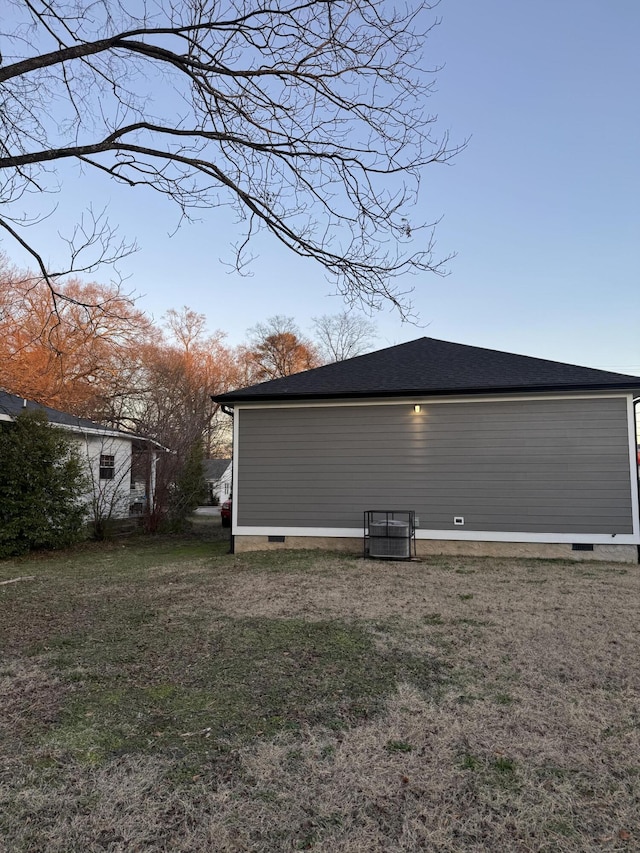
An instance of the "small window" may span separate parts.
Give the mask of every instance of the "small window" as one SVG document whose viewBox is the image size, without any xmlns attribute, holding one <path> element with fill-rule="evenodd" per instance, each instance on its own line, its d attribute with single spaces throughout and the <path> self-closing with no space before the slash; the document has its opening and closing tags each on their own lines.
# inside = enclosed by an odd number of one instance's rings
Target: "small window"
<svg viewBox="0 0 640 853">
<path fill-rule="evenodd" d="M 113 479 L 115 470 L 115 459 L 114 455 L 100 454 L 100 461 L 99 476 L 101 480 L 108 480 Z"/>
<path fill-rule="evenodd" d="M 227 495 L 229 494 L 230 490 L 230 484 L 227 482 L 225 482 L 224 487 L 224 494 Z"/>
</svg>

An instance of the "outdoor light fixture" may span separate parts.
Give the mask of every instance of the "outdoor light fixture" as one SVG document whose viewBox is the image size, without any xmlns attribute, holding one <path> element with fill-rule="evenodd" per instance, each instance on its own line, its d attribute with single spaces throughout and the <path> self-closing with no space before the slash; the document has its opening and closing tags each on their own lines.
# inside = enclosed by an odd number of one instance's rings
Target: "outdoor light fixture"
<svg viewBox="0 0 640 853">
<path fill-rule="evenodd" d="M 420 413 L 421 411 L 421 405 L 419 404 L 414 404 L 414 412 L 416 413 Z"/>
</svg>

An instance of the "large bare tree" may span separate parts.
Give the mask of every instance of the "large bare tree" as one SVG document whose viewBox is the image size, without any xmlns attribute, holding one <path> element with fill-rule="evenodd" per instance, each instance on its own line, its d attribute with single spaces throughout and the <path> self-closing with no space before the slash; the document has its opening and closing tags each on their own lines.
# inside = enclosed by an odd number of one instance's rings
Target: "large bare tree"
<svg viewBox="0 0 640 853">
<path fill-rule="evenodd" d="M 69 262 L 52 270 L 28 234 L 34 205 L 25 198 L 37 192 L 41 215 L 46 215 L 42 191 L 64 191 L 61 163 L 69 162 L 130 187 L 149 187 L 173 200 L 187 219 L 197 210 L 223 205 L 233 206 L 242 222 L 234 259 L 239 270 L 249 261 L 251 236 L 264 229 L 287 249 L 319 263 L 347 302 L 376 306 L 388 298 L 404 313 L 408 310 L 407 286 L 397 280 L 404 272 L 443 272 L 443 260 L 433 256 L 432 223 L 413 222 L 411 212 L 424 166 L 449 160 L 459 150 L 435 131 L 435 117 L 426 110 L 434 73 L 426 71 L 422 53 L 429 30 L 435 25 L 431 2 L 380 0 L 162 0 L 6 0 L 0 27 L 0 229 L 30 253 L 55 297 L 60 275 L 96 269 L 98 263 L 115 261 L 129 250 L 99 212 L 78 213 L 77 228 L 68 236 Z M 415 251 L 410 240 L 420 232 Z"/>
<path fill-rule="evenodd" d="M 369 318 L 349 311 L 344 311 L 336 315 L 324 315 L 312 318 L 315 343 L 322 359 L 326 363 L 341 361 L 363 354 L 372 348 L 377 332 L 375 325 Z"/>
</svg>

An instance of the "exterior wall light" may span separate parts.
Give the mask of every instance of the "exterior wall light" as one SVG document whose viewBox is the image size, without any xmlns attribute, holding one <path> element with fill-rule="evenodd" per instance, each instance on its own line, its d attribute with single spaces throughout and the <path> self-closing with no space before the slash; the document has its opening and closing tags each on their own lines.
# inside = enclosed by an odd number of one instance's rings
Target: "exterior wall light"
<svg viewBox="0 0 640 853">
<path fill-rule="evenodd" d="M 419 404 L 414 404 L 414 406 L 413 408 L 415 413 L 420 413 L 421 411 L 421 405 Z"/>
</svg>

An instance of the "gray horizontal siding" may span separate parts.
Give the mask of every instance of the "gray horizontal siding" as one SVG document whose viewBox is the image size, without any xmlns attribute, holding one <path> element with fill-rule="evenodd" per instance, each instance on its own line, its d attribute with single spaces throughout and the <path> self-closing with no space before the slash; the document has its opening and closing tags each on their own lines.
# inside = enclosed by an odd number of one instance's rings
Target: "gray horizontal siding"
<svg viewBox="0 0 640 853">
<path fill-rule="evenodd" d="M 623 397 L 586 399 L 426 404 L 417 416 L 409 405 L 270 408 L 242 409 L 237 412 L 239 431 L 237 505 L 240 526 L 360 528 L 364 509 L 415 509 L 422 529 L 546 533 L 632 533 L 632 519 L 626 401 Z M 465 517 L 464 529 L 453 525 L 453 515 Z"/>
</svg>

